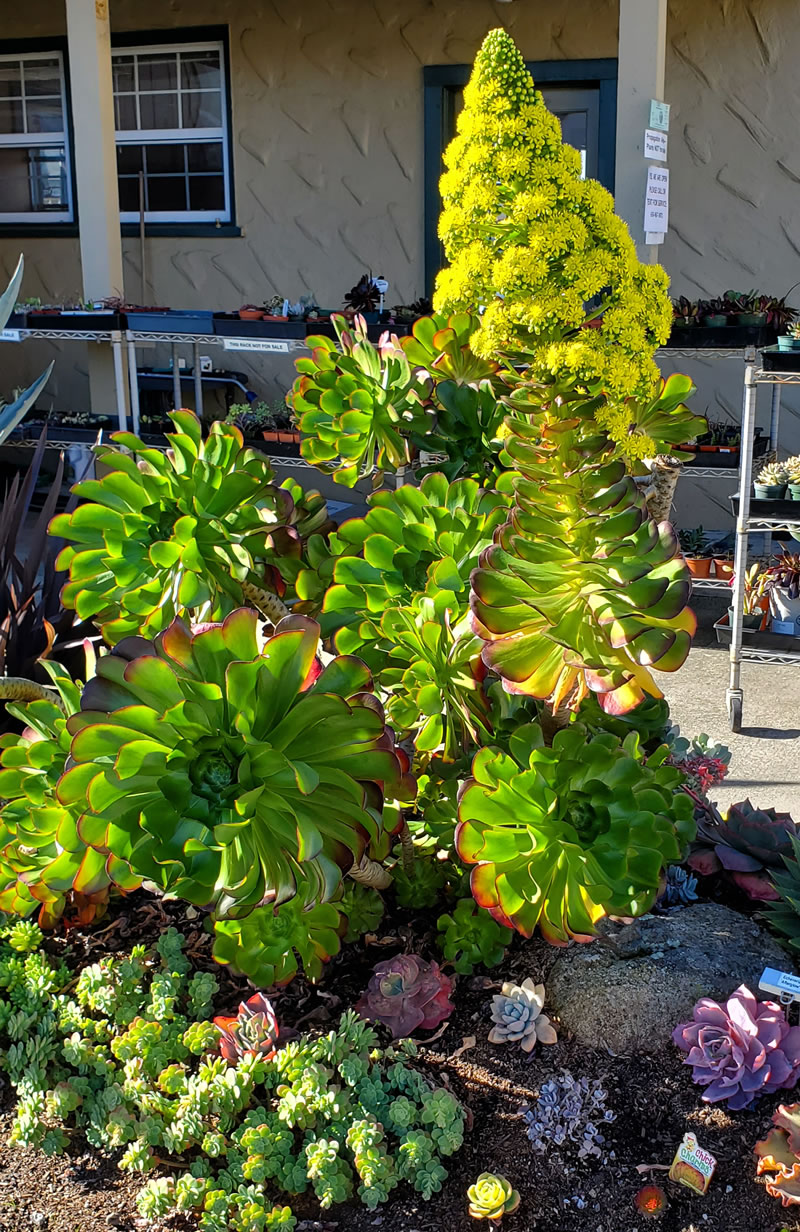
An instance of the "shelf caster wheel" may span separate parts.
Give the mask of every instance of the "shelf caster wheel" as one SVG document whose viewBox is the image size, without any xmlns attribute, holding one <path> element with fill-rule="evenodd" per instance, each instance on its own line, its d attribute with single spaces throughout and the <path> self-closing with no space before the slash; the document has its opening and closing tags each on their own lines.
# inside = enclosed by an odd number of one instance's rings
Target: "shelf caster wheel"
<svg viewBox="0 0 800 1232">
<path fill-rule="evenodd" d="M 741 731 L 742 719 L 742 698 L 734 696 L 728 699 L 728 711 L 731 731 L 738 734 Z"/>
</svg>

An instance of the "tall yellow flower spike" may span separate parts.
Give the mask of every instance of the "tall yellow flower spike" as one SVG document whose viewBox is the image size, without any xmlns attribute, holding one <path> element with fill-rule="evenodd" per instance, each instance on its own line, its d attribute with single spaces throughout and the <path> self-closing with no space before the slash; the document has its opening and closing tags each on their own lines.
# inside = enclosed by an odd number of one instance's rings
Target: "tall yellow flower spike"
<svg viewBox="0 0 800 1232">
<path fill-rule="evenodd" d="M 439 231 L 449 263 L 437 279 L 434 304 L 437 311 L 481 313 L 481 324 L 470 340 L 474 353 L 487 358 L 510 352 L 524 353 L 534 379 L 571 383 L 605 392 L 608 402 L 596 419 L 630 457 L 648 453 L 647 437 L 629 434 L 631 418 L 623 399 L 653 396 L 658 374 L 652 355 L 668 338 L 672 314 L 665 270 L 640 263 L 626 224 L 615 215 L 613 198 L 598 182 L 582 179 L 579 152 L 562 143 L 559 122 L 547 109 L 512 38 L 501 28 L 488 33 L 476 59 L 454 138 L 445 153 L 446 170 L 440 182 L 443 204 Z M 602 328 L 579 329 L 592 313 L 585 308 L 590 300 L 604 306 Z"/>
</svg>

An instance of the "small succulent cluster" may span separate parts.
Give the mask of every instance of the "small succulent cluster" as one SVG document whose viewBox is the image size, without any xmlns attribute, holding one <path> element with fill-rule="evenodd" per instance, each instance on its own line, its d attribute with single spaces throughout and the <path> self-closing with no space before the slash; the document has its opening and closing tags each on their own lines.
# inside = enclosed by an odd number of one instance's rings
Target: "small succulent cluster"
<svg viewBox="0 0 800 1232">
<path fill-rule="evenodd" d="M 516 1210 L 520 1203 L 520 1196 L 518 1192 L 505 1177 L 499 1174 L 484 1172 L 478 1177 L 476 1182 L 468 1188 L 469 1213 L 474 1219 L 499 1222 L 504 1214 L 509 1214 Z"/>
<path fill-rule="evenodd" d="M 470 974 L 476 965 L 482 964 L 489 968 L 499 965 L 513 936 L 513 931 L 499 924 L 471 898 L 458 899 L 452 913 L 440 916 L 437 925 L 440 934 L 439 941 L 444 957 L 453 964 L 454 970 L 460 974 Z"/>
<path fill-rule="evenodd" d="M 684 1063 L 692 1066 L 692 1080 L 704 1087 L 703 1102 L 726 1101 L 730 1109 L 739 1110 L 750 1106 L 756 1097 L 794 1087 L 800 1077 L 800 1027 L 789 1027 L 783 1008 L 774 1002 L 759 1002 L 745 985 L 741 985 L 723 1005 L 708 998 L 700 999 L 694 1007 L 692 1020 L 678 1025 L 673 1032 L 673 1041 L 687 1055 Z"/>
<path fill-rule="evenodd" d="M 255 1056 L 270 1060 L 275 1054 L 279 1031 L 275 1012 L 270 1002 L 263 993 L 257 992 L 246 1001 L 239 1004 L 238 1015 L 230 1017 L 215 1016 L 213 1023 L 220 1030 L 219 1052 L 229 1063 L 235 1063 L 247 1056 Z"/>
<path fill-rule="evenodd" d="M 726 745 L 711 739 L 705 732 L 691 739 L 681 736 L 679 726 L 672 724 L 666 734 L 666 740 L 670 748 L 670 763 L 682 771 L 685 776 L 687 788 L 704 798 L 711 788 L 719 784 L 726 777 L 731 757 L 731 751 Z"/>
<path fill-rule="evenodd" d="M 189 971 L 180 935 L 170 928 L 159 939 L 157 961 L 142 947 L 84 968 L 77 977 L 39 952 L 13 948 L 0 940 L 0 1066 L 19 1095 L 11 1141 L 55 1156 L 67 1147 L 74 1132 L 80 1130 L 95 1149 L 122 1150 L 120 1168 L 146 1173 L 163 1160 L 175 1168 L 169 1176 L 150 1179 L 136 1200 L 143 1219 L 156 1222 L 175 1212 L 195 1213 L 200 1232 L 236 1232 L 295 1227 L 291 1208 L 274 1204 L 274 1192 L 293 1195 L 312 1190 L 323 1209 L 357 1195 L 372 1210 L 399 1184 L 407 1181 L 425 1200 L 440 1189 L 447 1174 L 441 1161 L 461 1148 L 465 1111 L 451 1092 L 435 1087 L 412 1066 L 417 1049 L 409 1040 L 381 1050 L 376 1033 L 350 1010 L 326 1036 L 301 1036 L 275 1052 L 277 1028 L 269 1002 L 259 993 L 240 1006 L 238 1018 L 207 1020 L 217 986 L 213 974 Z"/>
<path fill-rule="evenodd" d="M 559 1148 L 571 1143 L 578 1146 L 577 1158 L 581 1160 L 591 1157 L 602 1158 L 605 1140 L 599 1126 L 615 1121 L 616 1113 L 606 1107 L 607 1094 L 600 1079 L 576 1078 L 565 1069 L 559 1076 L 552 1076 L 542 1084 L 533 1109 L 524 1104 L 521 1111 L 527 1124 L 527 1135 L 536 1150 L 543 1153 L 554 1147 Z"/>
<path fill-rule="evenodd" d="M 663 888 L 653 908 L 655 914 L 663 914 L 676 911 L 697 901 L 697 878 L 691 872 L 679 865 L 669 865 L 665 872 Z"/>
<path fill-rule="evenodd" d="M 453 981 L 442 973 L 435 962 L 428 962 L 414 955 L 399 955 L 376 965 L 366 990 L 354 1007 L 363 1017 L 387 1025 L 395 1039 L 405 1038 L 418 1029 L 433 1029 L 452 1013 L 454 1007 L 449 999 Z"/>
<path fill-rule="evenodd" d="M 785 463 L 771 462 L 762 467 L 758 475 L 757 481 L 760 485 L 769 486 L 784 486 L 788 483 L 789 474 Z"/>
<path fill-rule="evenodd" d="M 538 1041 L 544 1044 L 553 1044 L 557 1042 L 557 1034 L 549 1019 L 543 1012 L 545 989 L 543 984 L 535 984 L 529 977 L 520 985 L 509 982 L 503 983 L 501 993 L 492 997 L 491 1015 L 493 1026 L 488 1037 L 489 1041 L 496 1044 L 517 1044 L 527 1053 L 531 1053 Z"/>
<path fill-rule="evenodd" d="M 770 1195 L 780 1199 L 783 1207 L 800 1204 L 800 1103 L 789 1105 L 781 1105 L 773 1115 L 773 1128 L 764 1139 L 757 1142 L 754 1149 L 757 1159 L 757 1175 L 766 1175 L 766 1189 Z"/>
<path fill-rule="evenodd" d="M 779 894 L 774 884 L 774 872 L 782 868 L 786 858 L 792 859 L 792 839 L 797 837 L 797 827 L 789 813 L 777 813 L 773 808 L 755 808 L 748 799 L 731 806 L 724 819 L 713 805 L 707 802 L 696 812 L 697 836 L 687 861 L 692 870 L 704 876 L 720 874 L 753 899 L 763 901 L 777 901 Z"/>
</svg>

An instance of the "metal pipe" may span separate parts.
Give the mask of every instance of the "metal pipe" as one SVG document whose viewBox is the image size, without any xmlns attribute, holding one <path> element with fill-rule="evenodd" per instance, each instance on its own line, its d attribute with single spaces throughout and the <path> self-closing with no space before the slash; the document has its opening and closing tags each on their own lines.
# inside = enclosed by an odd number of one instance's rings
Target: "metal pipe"
<svg viewBox="0 0 800 1232">
<path fill-rule="evenodd" d="M 202 376 L 200 356 L 200 344 L 195 342 L 193 346 L 193 361 L 195 404 L 195 412 L 199 420 L 203 418 L 203 399 Z"/>
<path fill-rule="evenodd" d="M 129 339 L 128 346 L 128 369 L 132 424 L 133 432 L 138 435 L 139 431 L 139 404 L 138 381 L 138 373 L 135 342 Z"/>
<path fill-rule="evenodd" d="M 743 414 L 741 436 L 741 461 L 739 479 L 739 504 L 736 531 L 736 541 L 732 598 L 732 618 L 730 656 L 730 674 L 729 687 L 726 695 L 729 711 L 734 700 L 740 704 L 743 699 L 741 684 L 743 605 L 749 541 L 749 516 L 757 390 L 754 365 L 749 363 L 745 372 Z"/>
<path fill-rule="evenodd" d="M 115 387 L 119 428 L 121 432 L 127 430 L 127 407 L 125 393 L 125 383 L 123 353 L 122 335 L 120 331 L 114 331 L 111 342 L 115 376 Z"/>
<path fill-rule="evenodd" d="M 145 221 L 145 186 L 144 171 L 139 171 L 139 228 L 140 250 L 141 282 L 142 306 L 146 306 L 148 299 L 146 264 Z"/>
<path fill-rule="evenodd" d="M 173 390 L 173 409 L 180 409 L 182 405 L 181 380 L 180 371 L 180 363 L 178 345 L 175 343 L 172 344 L 172 368 Z"/>
</svg>

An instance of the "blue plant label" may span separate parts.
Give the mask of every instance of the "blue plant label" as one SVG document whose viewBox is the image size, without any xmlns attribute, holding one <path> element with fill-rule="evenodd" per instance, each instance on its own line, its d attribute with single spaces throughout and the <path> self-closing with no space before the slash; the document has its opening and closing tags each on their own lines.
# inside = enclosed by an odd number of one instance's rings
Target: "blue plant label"
<svg viewBox="0 0 800 1232">
<path fill-rule="evenodd" d="M 759 989 L 777 996 L 784 1001 L 800 1000 L 800 977 L 789 973 L 766 967 L 759 980 Z"/>
</svg>

